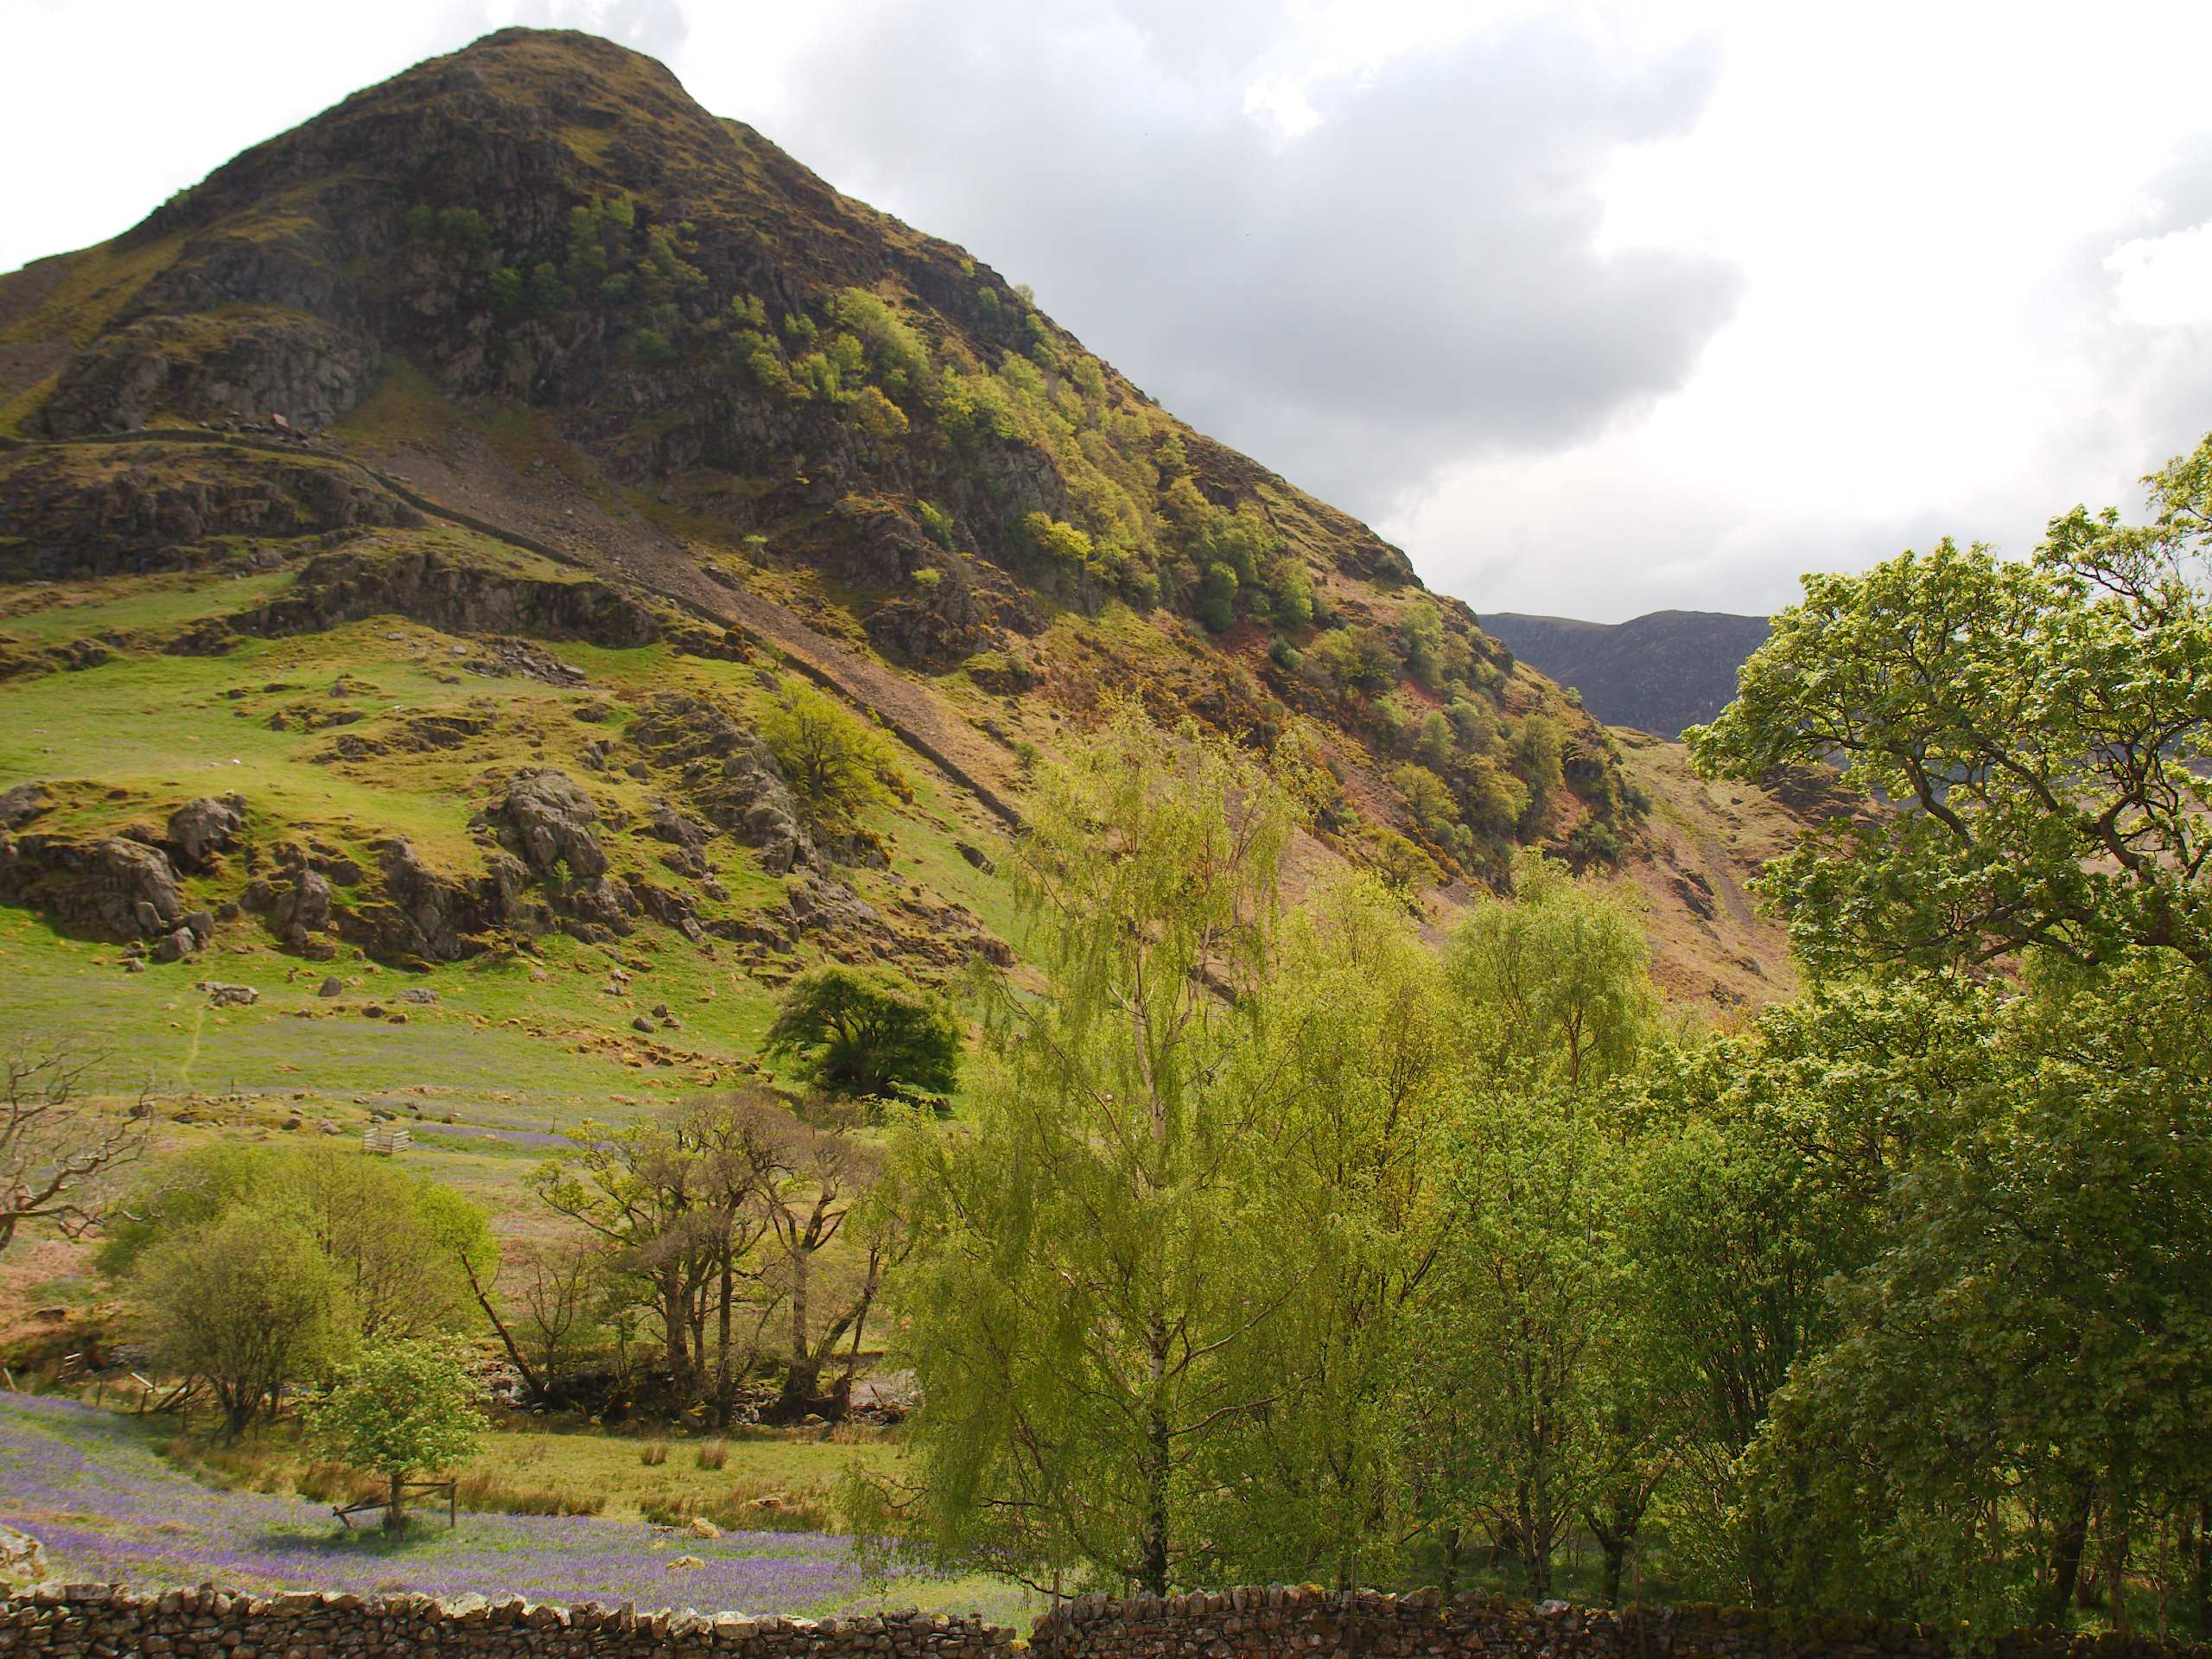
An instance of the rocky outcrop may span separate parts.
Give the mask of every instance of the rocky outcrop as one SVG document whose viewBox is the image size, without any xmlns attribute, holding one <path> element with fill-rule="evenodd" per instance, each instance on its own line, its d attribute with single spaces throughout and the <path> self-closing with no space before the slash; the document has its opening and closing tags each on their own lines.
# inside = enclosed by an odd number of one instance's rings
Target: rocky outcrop
<svg viewBox="0 0 2212 1659">
<path fill-rule="evenodd" d="M 0 579 L 81 580 L 131 572 L 186 568 L 215 555 L 209 545 L 226 537 L 290 538 L 353 529 L 419 525 L 423 516 L 352 467 L 306 456 L 290 457 L 212 444 L 149 443 L 34 448 L 0 454 L 0 546 L 15 537 L 16 548 L 0 560 Z"/>
<path fill-rule="evenodd" d="M 683 794 L 708 821 L 758 852 L 764 868 L 780 874 L 817 861 L 816 848 L 801 823 L 792 795 L 773 756 L 756 734 L 739 725 L 724 709 L 702 698 L 673 694 L 652 699 L 632 722 L 626 735 L 652 766 L 677 772 Z"/>
<path fill-rule="evenodd" d="M 248 884 L 241 898 L 245 906 L 261 914 L 271 931 L 292 950 L 315 959 L 326 959 L 335 951 L 315 937 L 332 926 L 334 888 L 327 875 L 299 861 L 288 864 L 276 879 L 260 878 Z"/>
<path fill-rule="evenodd" d="M 663 638 L 663 617 L 652 608 L 597 580 L 529 577 L 476 564 L 458 563 L 435 549 L 392 549 L 370 544 L 314 556 L 289 590 L 270 603 L 232 620 L 239 631 L 270 636 L 321 632 L 373 616 L 396 614 L 451 632 L 526 633 L 542 638 L 575 639 L 616 649 L 648 645 Z"/>
<path fill-rule="evenodd" d="M 671 872 L 696 880 L 708 879 L 715 871 L 706 855 L 707 831 L 666 801 L 655 802 L 647 826 L 647 833 L 668 845 L 660 856 L 660 862 Z"/>
<path fill-rule="evenodd" d="M 339 917 L 340 933 L 373 957 L 385 960 L 459 961 L 481 952 L 489 943 L 487 937 L 508 918 L 514 899 L 528 884 L 528 873 L 512 859 L 499 861 L 488 876 L 474 880 L 445 874 L 430 868 L 405 837 L 381 839 L 370 849 L 378 860 L 378 880 L 372 895 Z"/>
<path fill-rule="evenodd" d="M 25 782 L 0 793 L 0 831 L 18 829 L 44 815 L 54 805 L 54 797 L 44 785 L 35 782 Z"/>
<path fill-rule="evenodd" d="M 606 876 L 609 862 L 596 836 L 597 810 L 587 793 L 560 772 L 548 769 L 525 772 L 516 779 L 490 818 L 501 845 L 519 856 L 539 880 L 550 883 L 569 880 L 585 884 Z"/>
<path fill-rule="evenodd" d="M 640 909 L 637 897 L 627 882 L 608 874 L 574 886 L 561 894 L 556 906 L 564 917 L 563 926 L 569 933 L 588 943 L 606 944 L 632 932 Z"/>
<path fill-rule="evenodd" d="M 0 896 L 44 913 L 64 926 L 86 930 L 114 941 L 169 938 L 183 927 L 187 909 L 168 858 L 162 850 L 118 836 L 84 841 L 58 835 L 0 833 Z"/>
<path fill-rule="evenodd" d="M 168 822 L 166 844 L 174 863 L 181 869 L 196 872 L 209 868 L 219 853 L 233 847 L 245 824 L 245 802 L 235 793 L 220 798 L 200 798 L 185 804 L 172 813 Z"/>
<path fill-rule="evenodd" d="M 359 401 L 370 383 L 372 353 L 360 339 L 319 318 L 273 307 L 194 315 L 148 316 L 103 338 L 69 362 L 41 412 L 44 429 L 56 437 L 136 430 L 181 416 L 203 424 L 222 420 L 260 420 L 274 413 L 303 431 L 326 427 Z"/>
</svg>

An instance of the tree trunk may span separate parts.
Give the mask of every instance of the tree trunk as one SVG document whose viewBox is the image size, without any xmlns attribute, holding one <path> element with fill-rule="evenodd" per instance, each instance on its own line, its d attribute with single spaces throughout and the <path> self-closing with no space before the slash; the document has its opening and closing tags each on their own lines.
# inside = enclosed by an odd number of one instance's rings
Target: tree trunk
<svg viewBox="0 0 2212 1659">
<path fill-rule="evenodd" d="M 779 1407 L 779 1414 L 792 1418 L 801 1415 L 821 1394 L 820 1379 L 823 1360 L 811 1349 L 810 1325 L 810 1253 L 801 1249 L 791 1251 L 791 1349 L 787 1373 Z"/>
<path fill-rule="evenodd" d="M 2091 1503 L 2090 1495 L 2085 1489 L 2069 1502 L 2060 1520 L 2052 1548 L 2050 1568 L 2039 1600 L 2038 1623 L 2053 1627 L 2063 1626 L 2079 1585 L 2080 1567 L 2087 1537 Z"/>
<path fill-rule="evenodd" d="M 1442 1535 L 1441 1560 L 1441 1595 L 1448 1602 L 1456 1595 L 1463 1544 L 1462 1529 L 1455 1522 L 1446 1525 Z"/>
<path fill-rule="evenodd" d="M 1147 1409 L 1148 1435 L 1144 1451 L 1145 1513 L 1142 1539 L 1141 1582 L 1146 1592 L 1165 1596 L 1168 1586 L 1169 1556 L 1168 1489 L 1170 1468 L 1171 1429 L 1164 1400 L 1167 1351 L 1167 1332 L 1156 1319 L 1149 1331 L 1151 1396 Z"/>
<path fill-rule="evenodd" d="M 2212 1501 L 2200 1500 L 2195 1519 L 2193 1559 L 2191 1563 L 2192 1617 L 2195 1632 L 2200 1640 L 2212 1640 Z"/>
<path fill-rule="evenodd" d="M 2101 1554 L 2101 1577 L 2106 1583 L 2108 1615 L 2113 1633 L 2123 1637 L 2133 1634 L 2126 1580 L 2126 1573 L 2130 1541 L 2124 1522 L 2115 1513 L 2118 1505 L 2107 1503 L 2100 1529 Z"/>
<path fill-rule="evenodd" d="M 546 1379 L 550 1370 L 550 1350 L 543 1375 L 531 1365 L 490 1299 L 487 1287 L 480 1282 L 473 1265 L 464 1254 L 460 1257 L 474 1297 L 493 1328 L 509 1357 L 533 1396 L 543 1400 L 548 1395 Z"/>
<path fill-rule="evenodd" d="M 1528 1595 L 1532 1601 L 1548 1599 L 1551 1588 L 1549 1539 L 1540 1537 L 1535 1506 L 1525 1487 L 1520 1495 L 1522 1511 L 1516 1528 L 1520 1544 L 1519 1554 Z"/>
<path fill-rule="evenodd" d="M 686 1390 L 690 1379 L 690 1364 L 687 1344 L 688 1306 L 680 1285 L 671 1280 L 662 1284 L 662 1317 L 664 1321 L 666 1361 L 674 1387 L 680 1393 Z"/>
<path fill-rule="evenodd" d="M 1597 1536 L 1603 1556 L 1603 1594 L 1605 1606 L 1619 1608 L 1622 1576 L 1629 1540 L 1624 1536 L 1608 1534 Z"/>
<path fill-rule="evenodd" d="M 385 1526 L 387 1531 L 397 1532 L 404 1526 L 403 1478 L 397 1472 L 389 1476 L 389 1498 Z"/>
</svg>

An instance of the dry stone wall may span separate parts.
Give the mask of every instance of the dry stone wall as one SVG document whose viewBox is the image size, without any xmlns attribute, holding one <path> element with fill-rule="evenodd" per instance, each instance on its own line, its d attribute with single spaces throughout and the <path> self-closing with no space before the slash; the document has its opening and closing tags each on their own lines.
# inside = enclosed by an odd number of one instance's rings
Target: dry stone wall
<svg viewBox="0 0 2212 1659">
<path fill-rule="evenodd" d="M 1433 1589 L 1400 1596 L 1273 1585 L 1170 1597 L 1081 1597 L 1039 1620 L 1029 1644 L 1036 1659 L 1970 1659 L 1939 1636 L 1909 1624 L 1707 1606 L 1592 1611 L 1555 1601 L 1531 1605 L 1478 1592 L 1447 1600 Z M 1999 1637 L 1974 1659 L 2210 1659 L 2212 1646 L 2063 1634 L 2023 1634 Z"/>
<path fill-rule="evenodd" d="M 163 1659 L 1008 1659 L 1014 1632 L 971 1618 L 900 1613 L 817 1621 L 586 1606 L 573 1609 L 474 1595 L 444 1599 L 406 1594 L 376 1596 L 305 1592 L 254 1596 L 205 1588 L 141 1596 L 105 1585 L 44 1586 L 0 1605 L 0 1659 L 117 1659 L 142 1655 Z"/>
<path fill-rule="evenodd" d="M 570 1609 L 510 1599 L 292 1592 L 256 1597 L 210 1587 L 143 1595 L 106 1585 L 47 1583 L 0 1603 L 0 1659 L 1015 1659 L 1014 1632 L 971 1618 L 906 1612 L 816 1621 L 587 1606 Z M 2010 1635 L 1967 1652 L 1915 1625 L 1710 1607 L 1586 1610 L 1553 1601 L 1532 1606 L 1478 1593 L 1447 1601 L 1433 1590 L 1399 1597 L 1277 1586 L 1169 1597 L 1079 1598 L 1038 1621 L 1027 1649 L 1033 1659 L 2212 1659 L 2212 1646 L 2150 1639 L 2055 1633 Z"/>
</svg>

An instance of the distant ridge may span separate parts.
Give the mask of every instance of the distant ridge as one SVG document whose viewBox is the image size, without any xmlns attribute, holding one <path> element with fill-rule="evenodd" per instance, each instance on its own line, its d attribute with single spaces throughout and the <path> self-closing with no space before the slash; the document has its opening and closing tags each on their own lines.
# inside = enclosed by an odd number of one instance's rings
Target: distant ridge
<svg viewBox="0 0 2212 1659">
<path fill-rule="evenodd" d="M 1587 709 L 1606 725 L 1628 727 L 1673 738 L 1688 726 L 1711 721 L 1735 696 L 1738 670 L 1768 636 L 1769 619 L 1760 616 L 1665 609 L 1613 625 L 1527 613 L 1485 613 L 1481 620 L 1486 630 L 1532 668 L 1580 693 Z"/>
</svg>

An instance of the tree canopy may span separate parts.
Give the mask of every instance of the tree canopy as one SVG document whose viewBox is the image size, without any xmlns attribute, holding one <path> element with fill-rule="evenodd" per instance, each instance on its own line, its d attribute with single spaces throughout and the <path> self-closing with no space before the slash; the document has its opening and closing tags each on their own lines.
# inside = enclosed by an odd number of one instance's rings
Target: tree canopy
<svg viewBox="0 0 2212 1659">
<path fill-rule="evenodd" d="M 766 1039 L 766 1051 L 792 1055 L 802 1075 L 825 1090 L 848 1096 L 885 1098 L 912 1091 L 946 1093 L 957 1087 L 963 1037 L 960 1024 L 949 1007 L 889 970 L 830 963 L 807 970 L 791 983 Z"/>
</svg>

